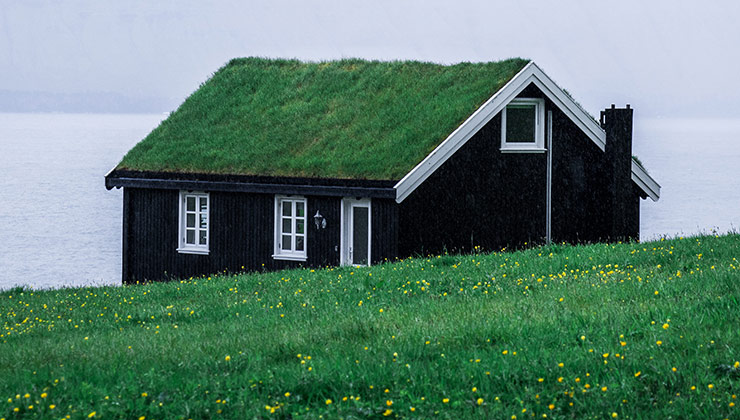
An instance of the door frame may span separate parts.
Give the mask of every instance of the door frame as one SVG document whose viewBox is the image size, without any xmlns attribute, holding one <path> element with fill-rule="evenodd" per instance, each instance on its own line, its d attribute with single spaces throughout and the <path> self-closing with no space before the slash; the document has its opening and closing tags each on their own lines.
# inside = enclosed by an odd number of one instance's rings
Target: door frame
<svg viewBox="0 0 740 420">
<path fill-rule="evenodd" d="M 372 239 L 372 206 L 370 198 L 344 198 L 341 200 L 340 223 L 340 266 L 350 265 L 354 265 L 351 259 L 352 255 L 349 249 L 353 241 L 352 235 L 353 233 L 353 207 L 366 207 L 368 210 L 368 245 L 367 266 L 371 266 L 372 247 L 371 249 Z"/>
</svg>

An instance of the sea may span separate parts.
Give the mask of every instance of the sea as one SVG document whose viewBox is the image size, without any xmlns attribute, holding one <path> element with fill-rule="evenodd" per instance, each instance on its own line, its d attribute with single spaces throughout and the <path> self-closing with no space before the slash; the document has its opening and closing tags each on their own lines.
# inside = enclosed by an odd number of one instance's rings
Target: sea
<svg viewBox="0 0 740 420">
<path fill-rule="evenodd" d="M 124 154 L 162 121 L 167 114 L 22 114 L 0 113 L 0 290 L 21 286 L 38 289 L 121 284 L 121 248 L 122 190 L 105 190 L 104 175 L 120 161 Z M 740 119 L 635 119 L 633 150 L 662 188 L 660 201 L 642 200 L 641 205 L 641 240 L 702 234 L 737 232 L 740 227 Z"/>
</svg>

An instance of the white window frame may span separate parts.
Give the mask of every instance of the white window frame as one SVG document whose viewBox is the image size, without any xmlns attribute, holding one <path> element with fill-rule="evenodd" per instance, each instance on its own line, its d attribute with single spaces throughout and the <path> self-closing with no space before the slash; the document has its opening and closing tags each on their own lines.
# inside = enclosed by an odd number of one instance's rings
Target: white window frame
<svg viewBox="0 0 740 420">
<path fill-rule="evenodd" d="M 508 153 L 541 153 L 546 151 L 544 143 L 545 135 L 545 100 L 541 98 L 514 98 L 501 110 L 501 151 Z M 535 107 L 535 140 L 533 143 L 511 142 L 507 142 L 506 137 L 507 107 L 510 105 L 527 105 Z"/>
<path fill-rule="evenodd" d="M 350 243 L 350 236 L 353 231 L 353 225 L 349 223 L 353 207 L 366 207 L 368 210 L 368 247 L 367 266 L 370 266 L 372 262 L 372 203 L 371 199 L 367 198 L 351 199 L 353 198 L 343 198 L 340 216 L 340 265 L 354 266 L 351 260 L 352 256 L 349 250 Z"/>
<path fill-rule="evenodd" d="M 178 246 L 177 251 L 180 253 L 205 255 L 209 254 L 210 231 L 210 193 L 199 191 L 179 191 L 178 224 Z M 196 222 L 195 231 L 196 244 L 190 244 L 186 243 L 186 234 L 187 213 L 194 213 Z M 206 229 L 199 228 L 199 222 L 201 213 L 199 203 L 201 198 L 206 198 L 206 208 L 205 212 L 206 222 Z M 186 201 L 188 197 L 194 197 L 196 201 L 196 207 L 195 212 L 187 212 Z M 200 233 L 204 229 L 206 233 L 206 244 L 199 244 Z"/>
<path fill-rule="evenodd" d="M 274 218 L 274 253 L 272 257 L 277 260 L 302 261 L 307 261 L 308 233 L 308 214 L 307 199 L 302 196 L 289 196 L 275 195 Z M 291 250 L 282 249 L 282 213 L 283 203 L 290 202 L 292 207 L 290 219 L 292 220 L 291 225 L 291 232 L 286 234 L 291 236 Z M 304 213 L 303 220 L 304 224 L 303 243 L 303 251 L 295 251 L 295 238 L 300 235 L 296 231 L 297 220 L 300 219 L 296 214 L 295 209 L 298 202 L 303 203 L 304 209 Z"/>
</svg>

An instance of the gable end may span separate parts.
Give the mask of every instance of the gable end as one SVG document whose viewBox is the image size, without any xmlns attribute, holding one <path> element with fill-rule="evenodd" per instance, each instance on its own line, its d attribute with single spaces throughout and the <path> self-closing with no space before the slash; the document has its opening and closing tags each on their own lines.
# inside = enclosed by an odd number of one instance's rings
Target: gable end
<svg viewBox="0 0 740 420">
<path fill-rule="evenodd" d="M 533 62 L 530 62 L 502 88 L 469 117 L 438 146 L 396 184 L 396 200 L 399 204 L 458 150 L 479 130 L 487 123 L 524 89 L 533 83 L 578 126 L 601 150 L 605 151 L 606 134 L 599 124 L 594 120 Z"/>
</svg>

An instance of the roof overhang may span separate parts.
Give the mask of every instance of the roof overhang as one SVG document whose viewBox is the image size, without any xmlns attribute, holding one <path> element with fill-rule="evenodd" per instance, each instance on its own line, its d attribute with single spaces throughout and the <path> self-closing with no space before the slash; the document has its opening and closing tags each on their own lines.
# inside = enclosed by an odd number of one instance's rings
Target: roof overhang
<svg viewBox="0 0 740 420">
<path fill-rule="evenodd" d="M 256 182 L 214 181 L 202 180 L 172 179 L 128 177 L 120 177 L 109 173 L 105 179 L 105 185 L 108 190 L 121 187 L 134 188 L 163 189 L 197 191 L 214 191 L 295 195 L 312 195 L 346 197 L 395 198 L 396 194 L 394 188 L 321 185 L 284 184 Z"/>
<path fill-rule="evenodd" d="M 633 159 L 631 163 L 631 178 L 633 182 L 645 192 L 648 197 L 657 202 L 660 197 L 660 192 L 661 186 L 648 174 L 646 170 Z"/>
<path fill-rule="evenodd" d="M 577 127 L 604 152 L 606 143 L 606 133 L 596 121 L 577 103 L 533 62 L 530 62 L 505 85 L 483 104 L 440 144 L 394 186 L 396 193 L 396 202 L 401 203 L 420 185 L 509 103 L 530 84 L 534 84 L 565 114 L 575 123 Z M 641 167 L 632 162 L 632 179 L 654 200 L 658 200 L 660 187 Z"/>
</svg>

